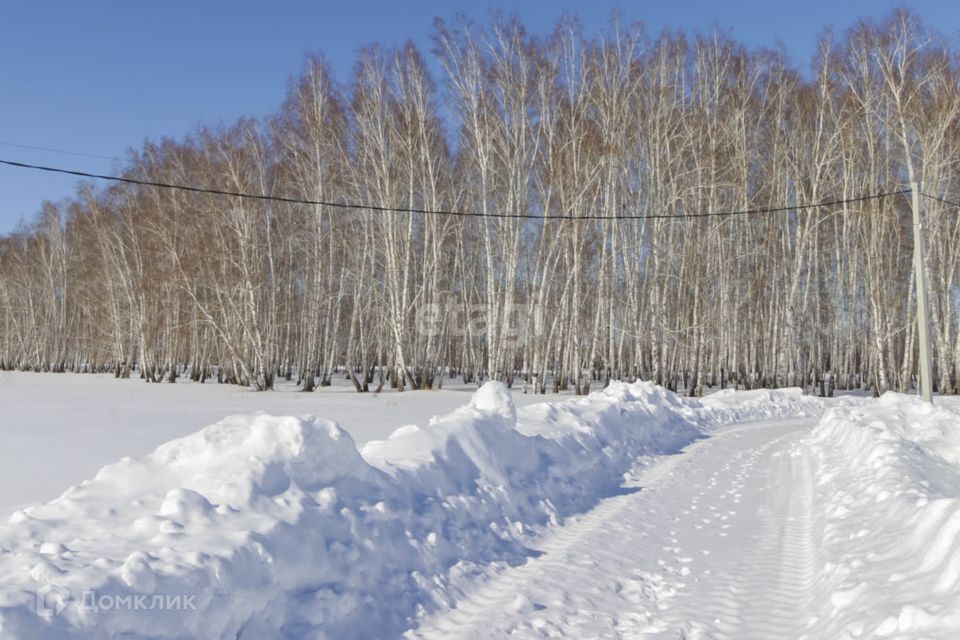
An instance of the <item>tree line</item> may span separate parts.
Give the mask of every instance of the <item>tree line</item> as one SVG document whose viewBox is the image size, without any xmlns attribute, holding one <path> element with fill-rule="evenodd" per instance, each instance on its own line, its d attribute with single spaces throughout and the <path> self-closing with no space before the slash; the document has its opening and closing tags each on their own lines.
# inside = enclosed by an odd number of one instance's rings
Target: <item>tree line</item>
<svg viewBox="0 0 960 640">
<path fill-rule="evenodd" d="M 435 22 L 432 63 L 413 45 L 363 48 L 347 83 L 338 83 L 321 55 L 309 57 L 277 114 L 144 144 L 123 163 L 122 177 L 316 201 L 369 204 L 380 210 L 250 199 L 130 184 L 80 184 L 73 198 L 44 205 L 33 222 L 0 239 L 0 368 L 51 371 L 109 371 L 154 382 L 186 376 L 270 390 L 277 378 L 294 379 L 308 391 L 346 374 L 358 390 L 438 388 L 450 375 L 477 382 L 493 378 L 536 392 L 572 389 L 581 394 L 610 379 L 640 377 L 695 394 L 707 386 L 813 385 L 908 390 L 917 369 L 910 195 L 857 200 L 860 196 L 899 191 L 918 180 L 929 194 L 958 194 L 960 83 L 957 52 L 909 11 L 897 11 L 880 23 L 863 22 L 838 35 L 824 34 L 808 72 L 797 70 L 781 51 L 749 50 L 721 31 L 693 35 L 669 30 L 655 36 L 614 19 L 602 35 L 587 34 L 575 19 L 562 19 L 548 38 L 533 38 L 517 20 L 495 18 L 482 25 L 459 19 Z M 943 393 L 957 392 L 960 219 L 954 206 L 923 197 L 936 385 Z M 785 211 L 702 218 L 693 214 L 769 208 Z M 463 211 L 480 215 L 458 216 L 423 211 Z M 853 201 L 805 209 L 805 203 Z"/>
</svg>

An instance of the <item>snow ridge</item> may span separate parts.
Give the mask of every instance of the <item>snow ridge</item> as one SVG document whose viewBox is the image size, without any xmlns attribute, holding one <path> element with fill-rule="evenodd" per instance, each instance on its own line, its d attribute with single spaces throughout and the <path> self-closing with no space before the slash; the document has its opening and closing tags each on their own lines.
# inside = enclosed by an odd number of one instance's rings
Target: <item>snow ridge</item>
<svg viewBox="0 0 960 640">
<path fill-rule="evenodd" d="M 960 634 L 960 405 L 953 399 L 938 399 L 936 407 L 920 402 L 918 398 L 890 392 L 875 402 L 829 409 L 811 435 L 810 444 L 818 466 L 817 500 L 823 513 L 821 552 L 823 562 L 819 590 L 823 597 L 810 626 L 810 638 L 833 637 L 957 638 Z"/>
<path fill-rule="evenodd" d="M 158 638 L 375 637 L 397 636 L 429 611 L 451 605 L 459 583 L 492 562 L 521 563 L 532 554 L 530 537 L 617 492 L 636 457 L 675 452 L 717 424 L 778 416 L 814 415 L 823 404 L 796 391 L 722 394 L 700 401 L 683 399 L 655 385 L 615 383 L 585 398 L 515 410 L 509 390 L 500 383 L 486 383 L 467 405 L 424 426 L 401 427 L 386 441 L 371 442 L 359 452 L 348 434 L 332 422 L 311 417 L 233 416 L 191 435 L 167 443 L 142 459 L 122 459 L 48 503 L 16 512 L 0 531 L 0 636 L 48 638 L 137 636 Z M 189 607 L 130 607 L 131 603 L 173 601 Z M 39 617 L 39 604 L 61 612 Z"/>
</svg>

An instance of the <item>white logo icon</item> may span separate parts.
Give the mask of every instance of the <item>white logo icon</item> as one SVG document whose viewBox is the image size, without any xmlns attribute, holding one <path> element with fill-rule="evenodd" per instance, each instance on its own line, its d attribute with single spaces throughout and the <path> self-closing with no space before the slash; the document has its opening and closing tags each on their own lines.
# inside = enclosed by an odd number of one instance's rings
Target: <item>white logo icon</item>
<svg viewBox="0 0 960 640">
<path fill-rule="evenodd" d="M 50 619 L 60 614 L 70 601 L 71 597 L 69 589 L 63 585 L 57 582 L 49 582 L 36 591 L 36 614 L 42 618 Z"/>
</svg>

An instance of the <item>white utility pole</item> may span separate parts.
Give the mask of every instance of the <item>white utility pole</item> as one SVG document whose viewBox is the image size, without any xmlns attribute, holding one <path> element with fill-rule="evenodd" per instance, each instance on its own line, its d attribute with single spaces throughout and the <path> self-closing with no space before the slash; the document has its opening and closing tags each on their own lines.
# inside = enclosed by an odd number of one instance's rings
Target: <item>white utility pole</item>
<svg viewBox="0 0 960 640">
<path fill-rule="evenodd" d="M 912 182 L 911 186 L 914 238 L 914 262 L 916 293 L 918 312 L 919 344 L 920 357 L 919 370 L 921 394 L 923 401 L 932 403 L 932 373 L 931 354 L 929 340 L 929 319 L 927 301 L 927 292 L 925 274 L 925 263 L 923 238 L 922 233 L 923 229 L 920 206 L 920 182 Z"/>
</svg>

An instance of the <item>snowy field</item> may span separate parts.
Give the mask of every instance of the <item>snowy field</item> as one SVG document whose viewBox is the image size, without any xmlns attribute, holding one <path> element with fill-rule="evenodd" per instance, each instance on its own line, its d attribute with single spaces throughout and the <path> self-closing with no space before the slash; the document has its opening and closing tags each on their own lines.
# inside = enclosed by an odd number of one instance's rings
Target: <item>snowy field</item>
<svg viewBox="0 0 960 640">
<path fill-rule="evenodd" d="M 273 393 L 255 393 L 232 385 L 184 383 L 148 385 L 137 379 L 117 380 L 111 375 L 44 374 L 0 371 L 0 433 L 4 442 L 0 454 L 0 518 L 6 518 L 17 508 L 57 497 L 66 488 L 96 474 L 100 468 L 125 456 L 143 456 L 164 442 L 194 432 L 229 415 L 261 411 L 281 415 L 316 415 L 335 420 L 360 446 L 373 439 L 383 439 L 402 425 L 424 423 L 433 416 L 447 413 L 467 402 L 476 385 L 452 385 L 439 391 L 398 393 L 388 389 L 379 394 L 357 394 L 349 382 L 336 377 L 332 386 L 309 393 L 299 392 L 294 385 L 280 381 Z M 557 395 L 537 396 L 517 393 L 514 400 L 518 406 L 570 397 Z"/>
<path fill-rule="evenodd" d="M 12 374 L 0 383 L 0 423 L 9 446 L 0 453 L 7 524 L 0 526 L 0 638 L 266 638 L 270 637 L 389 638 L 960 638 L 960 402 L 942 398 L 934 408 L 903 395 L 823 401 L 793 390 L 718 393 L 700 400 L 684 399 L 649 383 L 615 384 L 586 398 L 522 396 L 492 382 L 482 388 L 361 396 L 337 387 L 314 394 L 254 394 L 216 385 L 148 385 L 96 376 Z"/>
</svg>

